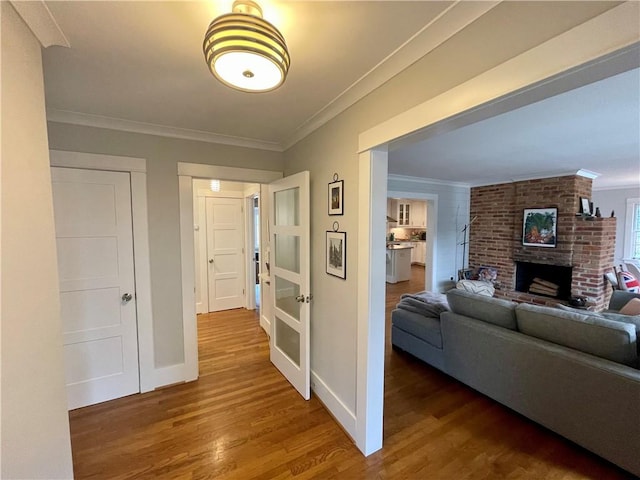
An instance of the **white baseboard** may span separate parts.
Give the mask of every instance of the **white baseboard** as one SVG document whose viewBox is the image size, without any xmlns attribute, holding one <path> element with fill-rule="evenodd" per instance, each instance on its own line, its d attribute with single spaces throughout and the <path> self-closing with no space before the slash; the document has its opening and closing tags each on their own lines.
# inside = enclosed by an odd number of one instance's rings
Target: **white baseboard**
<svg viewBox="0 0 640 480">
<path fill-rule="evenodd" d="M 185 363 L 164 367 L 156 368 L 154 374 L 154 388 L 159 388 L 165 386 L 183 382 L 186 382 Z"/>
<path fill-rule="evenodd" d="M 325 406 L 350 436 L 354 439 L 356 438 L 356 418 L 353 412 L 349 410 L 346 406 L 316 373 L 311 371 L 311 388 Z"/>
<path fill-rule="evenodd" d="M 271 326 L 269 319 L 263 315 L 260 315 L 260 326 L 270 338 Z"/>
</svg>

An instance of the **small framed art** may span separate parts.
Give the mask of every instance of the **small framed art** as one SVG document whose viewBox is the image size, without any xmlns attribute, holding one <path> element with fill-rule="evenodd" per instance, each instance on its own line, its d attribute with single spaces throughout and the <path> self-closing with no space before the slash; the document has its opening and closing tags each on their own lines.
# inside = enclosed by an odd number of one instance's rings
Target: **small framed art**
<svg viewBox="0 0 640 480">
<path fill-rule="evenodd" d="M 580 197 L 580 213 L 586 216 L 588 216 L 592 214 L 590 206 L 590 201 L 589 199 L 584 197 Z"/>
<path fill-rule="evenodd" d="M 346 232 L 330 231 L 326 231 L 326 273 L 346 280 Z"/>
<path fill-rule="evenodd" d="M 538 208 L 534 209 L 524 209 L 523 220 L 523 231 L 522 244 L 525 246 L 550 247 L 556 247 L 557 237 L 557 208 Z"/>
<path fill-rule="evenodd" d="M 328 214 L 331 216 L 339 215 L 343 215 L 343 180 L 336 180 L 328 184 Z"/>
</svg>

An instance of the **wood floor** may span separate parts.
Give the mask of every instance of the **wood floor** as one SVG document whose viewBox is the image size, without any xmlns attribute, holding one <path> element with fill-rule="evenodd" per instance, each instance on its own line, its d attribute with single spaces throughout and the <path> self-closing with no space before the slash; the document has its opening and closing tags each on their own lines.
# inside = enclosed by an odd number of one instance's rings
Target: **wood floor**
<svg viewBox="0 0 640 480">
<path fill-rule="evenodd" d="M 414 358 L 392 350 L 386 342 L 384 448 L 365 459 L 315 397 L 306 403 L 269 362 L 267 337 L 260 328 L 255 313 L 242 310 L 199 316 L 200 377 L 198 381 L 100 404 L 70 412 L 75 479 L 122 479 L 129 478 L 194 479 L 485 479 L 515 478 L 536 479 L 614 479 L 633 478 L 614 466 L 503 407 Z M 414 266 L 412 280 L 387 287 L 387 315 L 403 292 L 420 290 L 424 270 Z"/>
</svg>

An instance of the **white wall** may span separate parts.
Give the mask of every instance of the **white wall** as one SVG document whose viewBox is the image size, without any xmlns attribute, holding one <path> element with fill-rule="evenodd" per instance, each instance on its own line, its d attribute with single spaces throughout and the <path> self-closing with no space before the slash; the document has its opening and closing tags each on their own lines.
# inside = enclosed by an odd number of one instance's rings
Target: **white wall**
<svg viewBox="0 0 640 480">
<path fill-rule="evenodd" d="M 628 198 L 640 198 L 640 185 L 623 189 L 601 190 L 593 190 L 592 195 L 592 200 L 594 204 L 594 208 L 599 206 L 602 216 L 610 216 L 612 211 L 615 211 L 616 221 L 616 230 L 615 265 L 619 265 L 626 256 L 624 252 L 624 245 L 626 225 L 626 203 Z"/>
<path fill-rule="evenodd" d="M 177 162 L 186 162 L 279 171 L 283 170 L 282 153 L 259 150 L 104 129 L 49 122 L 49 140 L 51 149 L 138 157 L 147 159 L 147 174 L 150 258 L 155 362 L 158 368 L 184 363 L 184 353 L 182 309 L 178 181 L 177 174 Z"/>
<path fill-rule="evenodd" d="M 41 46 L 7 1 L 0 2 L 2 22 L 1 44 L 2 66 L 2 134 L 1 213 L 2 223 L 1 246 L 1 320 L 2 407 L 1 416 L 1 476 L 8 479 L 73 478 L 73 472 L 65 385 L 56 254 L 41 55 Z"/>
</svg>

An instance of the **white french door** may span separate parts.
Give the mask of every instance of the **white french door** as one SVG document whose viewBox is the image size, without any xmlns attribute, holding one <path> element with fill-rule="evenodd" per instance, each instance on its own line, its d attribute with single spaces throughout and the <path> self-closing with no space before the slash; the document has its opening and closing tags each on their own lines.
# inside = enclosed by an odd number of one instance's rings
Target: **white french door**
<svg viewBox="0 0 640 480">
<path fill-rule="evenodd" d="M 68 408 L 73 409 L 139 392 L 139 376 L 132 223 L 130 174 L 121 172 L 96 171 L 53 167 L 52 172 L 52 185 L 57 249 Z"/>
<path fill-rule="evenodd" d="M 270 268 L 271 298 L 274 313 L 271 326 L 270 347 L 270 358 L 273 363 L 307 401 L 310 397 L 310 303 L 311 299 L 310 286 L 309 206 L 309 172 L 305 171 L 277 181 L 270 184 L 270 207 L 269 223 L 271 238 L 271 264 Z"/>
<path fill-rule="evenodd" d="M 242 211 L 242 198 L 228 198 L 206 197 L 207 250 L 209 311 L 212 312 L 243 307 L 245 303 L 244 258 L 244 225 Z"/>
</svg>

